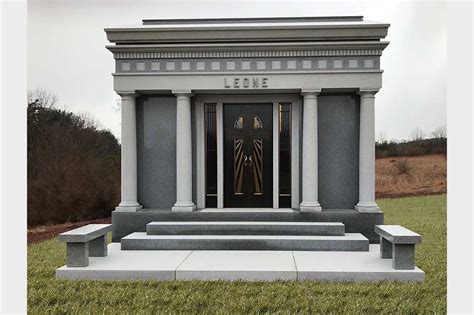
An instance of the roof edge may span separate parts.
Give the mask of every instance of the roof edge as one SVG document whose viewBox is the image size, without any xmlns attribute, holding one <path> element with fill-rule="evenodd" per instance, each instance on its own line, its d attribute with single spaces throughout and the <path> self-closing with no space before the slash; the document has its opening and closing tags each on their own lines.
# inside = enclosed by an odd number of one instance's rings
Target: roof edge
<svg viewBox="0 0 474 315">
<path fill-rule="evenodd" d="M 315 16 L 293 17 L 259 17 L 237 18 L 199 18 L 167 19 L 142 19 L 143 25 L 158 25 L 181 24 L 200 24 L 223 23 L 263 23 L 286 22 L 339 22 L 343 21 L 352 22 L 359 22 L 363 21 L 363 16 L 359 15 L 352 16 Z"/>
</svg>

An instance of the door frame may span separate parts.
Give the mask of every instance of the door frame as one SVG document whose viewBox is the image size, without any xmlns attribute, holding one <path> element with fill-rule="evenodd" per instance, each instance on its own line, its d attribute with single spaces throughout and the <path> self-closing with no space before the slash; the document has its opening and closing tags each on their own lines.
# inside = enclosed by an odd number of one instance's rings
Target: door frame
<svg viewBox="0 0 474 315">
<path fill-rule="evenodd" d="M 197 168 L 196 173 L 196 186 L 197 198 L 196 202 L 199 209 L 206 208 L 206 177 L 205 122 L 204 104 L 216 104 L 217 171 L 217 209 L 224 209 L 224 148 L 223 107 L 226 103 L 251 104 L 273 104 L 273 209 L 279 209 L 279 114 L 278 103 L 291 103 L 291 206 L 294 210 L 299 208 L 300 200 L 300 136 L 302 121 L 301 96 L 297 94 L 260 94 L 252 95 L 248 94 L 228 95 L 197 95 L 194 100 L 196 123 L 196 164 Z"/>
</svg>

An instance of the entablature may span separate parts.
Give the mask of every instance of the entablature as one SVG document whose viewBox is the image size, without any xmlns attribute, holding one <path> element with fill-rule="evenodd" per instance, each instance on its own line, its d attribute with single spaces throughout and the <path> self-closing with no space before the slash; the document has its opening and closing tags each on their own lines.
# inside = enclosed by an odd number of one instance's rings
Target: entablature
<svg viewBox="0 0 474 315">
<path fill-rule="evenodd" d="M 194 43 L 201 42 L 258 42 L 277 41 L 282 42 L 304 40 L 379 40 L 387 35 L 389 24 L 367 21 L 360 16 L 344 16 L 342 17 L 314 17 L 292 18 L 247 18 L 235 19 L 229 18 L 217 19 L 145 20 L 141 25 L 105 29 L 109 41 L 113 43 L 155 43 L 190 42 Z"/>
</svg>

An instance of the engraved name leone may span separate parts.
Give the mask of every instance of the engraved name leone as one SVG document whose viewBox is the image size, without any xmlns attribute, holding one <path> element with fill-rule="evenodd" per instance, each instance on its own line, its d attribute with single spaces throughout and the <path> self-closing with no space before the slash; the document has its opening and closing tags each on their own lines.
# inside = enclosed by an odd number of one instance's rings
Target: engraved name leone
<svg viewBox="0 0 474 315">
<path fill-rule="evenodd" d="M 225 88 L 267 88 L 268 86 L 268 78 L 266 77 L 258 78 L 260 77 L 236 77 L 232 78 L 224 78 L 224 84 Z"/>
</svg>

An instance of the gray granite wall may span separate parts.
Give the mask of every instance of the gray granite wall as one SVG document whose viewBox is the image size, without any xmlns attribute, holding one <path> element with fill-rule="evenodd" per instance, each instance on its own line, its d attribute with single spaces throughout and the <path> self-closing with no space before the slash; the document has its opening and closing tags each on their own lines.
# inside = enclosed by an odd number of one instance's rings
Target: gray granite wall
<svg viewBox="0 0 474 315">
<path fill-rule="evenodd" d="M 171 208 L 176 201 L 176 98 L 173 96 L 163 96 L 142 95 L 137 100 L 136 106 L 137 116 L 137 127 L 138 187 L 138 201 L 146 208 Z"/>
<path fill-rule="evenodd" d="M 358 200 L 359 98 L 356 94 L 321 94 L 318 98 L 319 152 L 319 201 L 324 209 L 353 209 Z M 176 98 L 171 96 L 143 95 L 137 99 L 138 192 L 139 202 L 146 208 L 170 208 L 175 204 L 176 191 Z M 196 202 L 196 155 L 194 105 L 192 109 L 193 157 L 193 201 Z"/>
<path fill-rule="evenodd" d="M 321 94 L 318 98 L 318 127 L 319 157 L 318 162 L 319 178 L 319 187 L 318 192 L 319 201 L 323 209 L 353 209 L 358 200 L 358 184 L 359 146 L 359 115 L 360 105 L 359 96 L 355 94 Z"/>
</svg>

